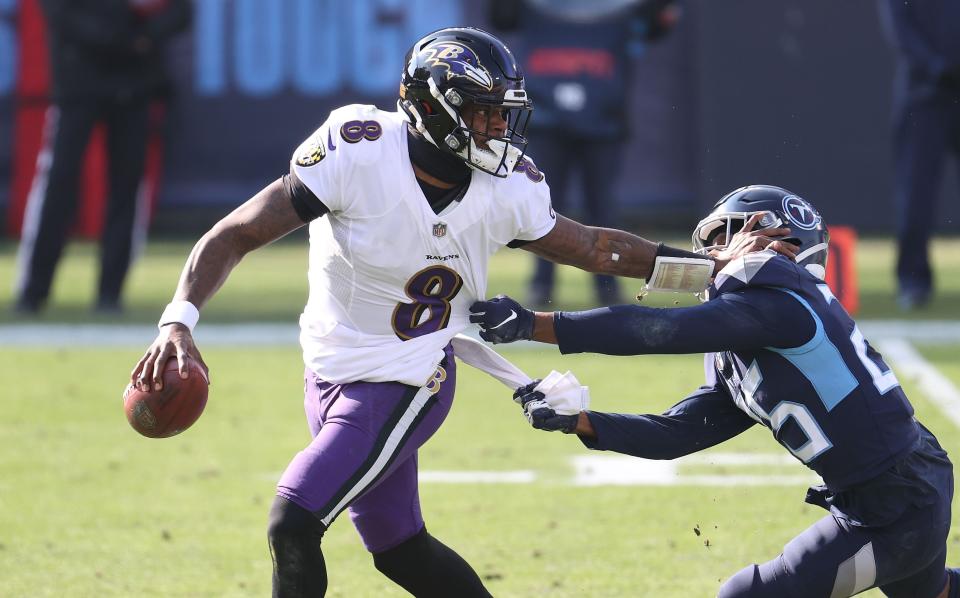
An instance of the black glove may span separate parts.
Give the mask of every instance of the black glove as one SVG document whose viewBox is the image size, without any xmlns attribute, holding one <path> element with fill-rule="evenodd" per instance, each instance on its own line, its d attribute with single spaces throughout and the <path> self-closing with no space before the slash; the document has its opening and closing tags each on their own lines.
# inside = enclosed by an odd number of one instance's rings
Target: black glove
<svg viewBox="0 0 960 598">
<path fill-rule="evenodd" d="M 576 429 L 579 414 L 569 415 L 558 415 L 545 399 L 545 395 L 541 392 L 533 389 L 542 381 L 538 379 L 514 391 L 513 399 L 522 406 L 526 419 L 536 429 L 548 431 L 560 431 L 564 433 L 571 433 Z"/>
<path fill-rule="evenodd" d="M 480 336 L 483 340 L 493 343 L 507 343 L 519 340 L 532 340 L 534 324 L 534 312 L 526 309 L 514 300 L 506 295 L 499 295 L 489 300 L 476 302 L 468 308 L 472 314 L 469 318 L 470 322 L 479 325 L 481 329 Z"/>
</svg>

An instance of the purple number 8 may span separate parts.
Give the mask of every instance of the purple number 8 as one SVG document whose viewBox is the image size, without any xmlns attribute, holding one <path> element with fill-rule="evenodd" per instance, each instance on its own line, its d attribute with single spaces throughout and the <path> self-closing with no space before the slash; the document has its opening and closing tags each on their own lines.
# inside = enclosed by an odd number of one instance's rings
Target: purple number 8
<svg viewBox="0 0 960 598">
<path fill-rule="evenodd" d="M 543 173 L 530 161 L 525 158 L 521 158 L 514 167 L 514 171 L 525 173 L 528 179 L 536 183 L 542 181 L 544 177 Z"/>
<path fill-rule="evenodd" d="M 356 143 L 364 139 L 373 141 L 380 138 L 382 134 L 382 127 L 378 122 L 372 120 L 366 121 L 353 120 L 344 123 L 340 130 L 340 134 L 343 140 L 349 143 Z"/>
<path fill-rule="evenodd" d="M 392 318 L 393 331 L 400 339 L 405 341 L 441 330 L 448 325 L 451 309 L 450 302 L 461 290 L 463 283 L 462 277 L 452 269 L 440 265 L 427 267 L 413 275 L 405 287 L 405 292 L 414 301 L 410 303 L 400 303 L 395 307 Z"/>
</svg>

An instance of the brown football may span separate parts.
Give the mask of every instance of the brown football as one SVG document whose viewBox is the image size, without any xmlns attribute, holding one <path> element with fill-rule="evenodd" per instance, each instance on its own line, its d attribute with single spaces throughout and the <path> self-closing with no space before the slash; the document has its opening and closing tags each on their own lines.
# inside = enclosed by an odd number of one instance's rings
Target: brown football
<svg viewBox="0 0 960 598">
<path fill-rule="evenodd" d="M 185 430 L 195 423 L 204 410 L 208 396 L 208 381 L 202 369 L 196 365 L 191 366 L 187 380 L 180 378 L 176 356 L 166 362 L 162 376 L 163 384 L 162 390 L 147 392 L 139 390 L 129 383 L 123 393 L 123 402 L 127 420 L 134 429 L 145 437 L 162 438 L 173 436 Z"/>
</svg>

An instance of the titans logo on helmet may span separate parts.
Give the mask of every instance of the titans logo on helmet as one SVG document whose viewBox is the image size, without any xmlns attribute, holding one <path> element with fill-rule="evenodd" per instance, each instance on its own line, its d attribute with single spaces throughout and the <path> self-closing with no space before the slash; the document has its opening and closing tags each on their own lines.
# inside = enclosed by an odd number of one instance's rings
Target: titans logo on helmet
<svg viewBox="0 0 960 598">
<path fill-rule="evenodd" d="M 488 90 L 493 90 L 493 80 L 488 70 L 482 65 L 473 50 L 460 43 L 447 41 L 439 41 L 426 46 L 422 51 L 424 61 L 432 67 L 441 66 L 447 69 L 447 78 L 459 77 L 464 78 Z"/>
<path fill-rule="evenodd" d="M 788 195 L 783 198 L 783 211 L 793 225 L 805 230 L 813 230 L 821 223 L 821 217 L 817 211 L 808 203 L 797 195 Z"/>
</svg>

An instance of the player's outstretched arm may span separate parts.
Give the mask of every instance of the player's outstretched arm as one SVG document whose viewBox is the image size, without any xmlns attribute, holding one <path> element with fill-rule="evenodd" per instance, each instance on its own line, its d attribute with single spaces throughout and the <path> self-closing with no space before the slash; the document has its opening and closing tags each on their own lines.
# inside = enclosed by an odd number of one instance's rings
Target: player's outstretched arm
<svg viewBox="0 0 960 598">
<path fill-rule="evenodd" d="M 219 221 L 196 243 L 187 260 L 174 295 L 174 303 L 195 311 L 203 306 L 223 284 L 234 267 L 247 253 L 280 238 L 304 225 L 304 221 L 295 209 L 282 180 L 278 179 Z M 191 327 L 180 323 L 171 323 L 161 326 L 158 335 L 131 372 L 131 382 L 140 390 L 161 389 L 163 367 L 169 357 L 177 356 L 182 377 L 187 378 L 190 360 L 196 361 L 210 377 L 208 369 L 192 337 Z"/>
<path fill-rule="evenodd" d="M 775 347 L 789 348 L 802 345 L 811 338 L 816 328 L 815 323 L 801 304 L 785 293 L 763 288 L 750 290 L 749 298 L 738 295 L 726 296 L 695 306 L 666 309 L 626 305 L 575 312 L 535 312 L 528 310 L 510 297 L 503 295 L 475 302 L 470 308 L 470 321 L 480 326 L 480 336 L 489 342 L 500 343 L 529 340 L 559 345 L 562 353 L 596 353 L 613 355 L 682 354 Z"/>
<path fill-rule="evenodd" d="M 527 421 L 536 429 L 576 434 L 588 449 L 607 450 L 642 458 L 667 460 L 676 458 L 714 446 L 743 432 L 756 422 L 736 407 L 724 388 L 717 385 L 704 387 L 660 415 L 650 414 L 625 414 L 585 411 L 572 415 L 561 415 L 556 412 L 549 396 L 532 388 L 540 381 L 535 382 L 517 390 L 513 399 L 522 405 Z"/>
<path fill-rule="evenodd" d="M 586 226 L 559 214 L 556 225 L 547 235 L 535 241 L 525 244 L 523 248 L 551 261 L 575 266 L 590 272 L 637 278 L 649 279 L 658 256 L 702 259 L 706 256 L 665 246 L 621 230 Z M 788 228 L 769 229 L 761 231 L 753 230 L 760 220 L 760 215 L 755 215 L 748 220 L 742 230 L 737 233 L 724 251 L 708 257 L 717 262 L 714 271 L 718 271 L 730 261 L 747 253 L 770 248 L 791 258 L 796 256 L 796 246 L 777 240 L 790 234 Z"/>
<path fill-rule="evenodd" d="M 525 244 L 523 248 L 543 258 L 562 264 L 572 265 L 591 272 L 605 273 L 636 278 L 647 278 L 652 271 L 657 249 L 657 244 L 624 231 L 587 226 L 558 214 L 556 224 L 550 232 L 538 240 Z"/>
</svg>

